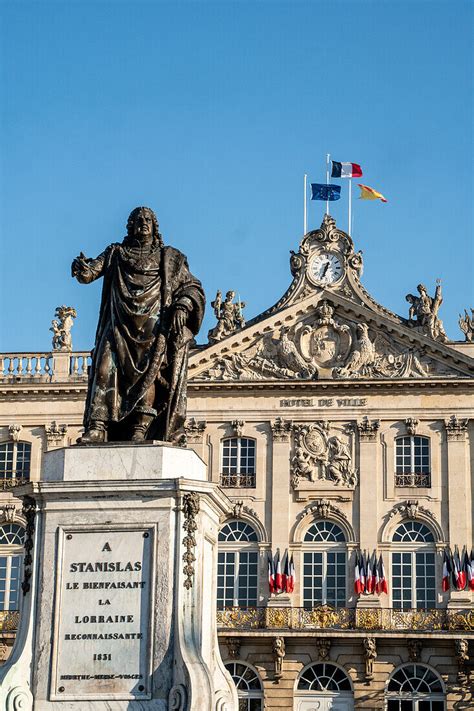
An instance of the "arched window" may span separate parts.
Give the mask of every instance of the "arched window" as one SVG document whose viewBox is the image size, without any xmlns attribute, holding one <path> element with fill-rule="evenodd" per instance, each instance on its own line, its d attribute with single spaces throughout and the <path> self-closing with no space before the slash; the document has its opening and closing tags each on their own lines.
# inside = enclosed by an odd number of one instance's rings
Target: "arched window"
<svg viewBox="0 0 474 711">
<path fill-rule="evenodd" d="M 25 536 L 25 529 L 18 525 L 13 523 L 0 525 L 0 610 L 6 611 L 19 609 L 19 599 L 21 580 L 21 574 L 23 554 L 23 547 Z"/>
<path fill-rule="evenodd" d="M 230 674 L 236 686 L 239 704 L 238 711 L 263 711 L 263 694 L 261 681 L 257 673 L 249 666 L 241 662 L 231 662 L 224 665 Z"/>
<path fill-rule="evenodd" d="M 395 485 L 405 487 L 431 487 L 430 438 L 423 436 L 404 436 L 396 438 L 395 455 Z"/>
<path fill-rule="evenodd" d="M 346 578 L 347 556 L 344 533 L 338 525 L 329 521 L 319 521 L 312 524 L 304 536 L 303 561 L 303 605 L 309 608 L 323 604 L 343 607 L 346 603 Z"/>
<path fill-rule="evenodd" d="M 7 489 L 15 485 L 29 480 L 30 476 L 31 450 L 31 444 L 26 442 L 19 442 L 9 441 L 0 444 L 0 488 Z"/>
<path fill-rule="evenodd" d="M 256 443 L 254 439 L 239 437 L 235 437 L 222 440 L 222 456 L 221 479 L 221 485 L 225 487 L 230 487 L 255 488 L 256 484 Z"/>
<path fill-rule="evenodd" d="M 223 526 L 218 536 L 218 566 L 217 589 L 217 604 L 219 609 L 232 606 L 253 607 L 257 605 L 258 593 L 258 538 L 254 528 L 243 521 L 230 521 Z"/>
<path fill-rule="evenodd" d="M 386 693 L 387 711 L 444 711 L 445 706 L 442 682 L 435 672 L 425 665 L 419 664 L 409 664 L 396 669 L 389 680 Z"/>
<path fill-rule="evenodd" d="M 318 691 L 323 692 L 352 691 L 352 686 L 349 678 L 342 668 L 330 663 L 316 663 L 306 668 L 300 675 L 297 686 L 297 691 Z"/>
<path fill-rule="evenodd" d="M 392 604 L 395 609 L 427 609 L 436 607 L 435 539 L 432 531 L 423 523 L 416 521 L 408 521 L 399 525 L 393 534 L 392 565 Z"/>
</svg>

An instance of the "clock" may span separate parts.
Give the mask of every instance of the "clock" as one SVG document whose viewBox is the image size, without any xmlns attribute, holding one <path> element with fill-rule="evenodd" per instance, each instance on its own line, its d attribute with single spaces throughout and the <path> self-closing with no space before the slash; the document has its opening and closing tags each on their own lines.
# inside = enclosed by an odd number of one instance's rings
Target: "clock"
<svg viewBox="0 0 474 711">
<path fill-rule="evenodd" d="M 310 260 L 308 267 L 308 278 L 314 283 L 321 286 L 332 285 L 339 281 L 343 275 L 342 259 L 338 254 L 334 252 L 325 251 L 318 254 Z"/>
</svg>

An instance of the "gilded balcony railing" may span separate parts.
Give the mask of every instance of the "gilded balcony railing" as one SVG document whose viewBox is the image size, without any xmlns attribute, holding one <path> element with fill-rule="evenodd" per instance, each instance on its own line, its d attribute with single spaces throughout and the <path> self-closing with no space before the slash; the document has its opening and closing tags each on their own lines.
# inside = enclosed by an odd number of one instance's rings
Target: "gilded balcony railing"
<svg viewBox="0 0 474 711">
<path fill-rule="evenodd" d="M 335 629 L 347 630 L 438 631 L 474 631 L 474 608 L 454 610 L 440 609 L 418 610 L 414 609 L 404 610 L 389 608 L 336 608 L 326 605 L 310 608 L 288 607 L 260 607 L 244 608 L 234 607 L 217 610 L 217 623 L 219 629 L 240 629 L 244 630 L 259 629 L 328 630 Z"/>
<path fill-rule="evenodd" d="M 11 611 L 0 611 L 0 632 L 16 632 L 18 628 L 19 620 L 19 611 L 13 610 Z"/>
</svg>

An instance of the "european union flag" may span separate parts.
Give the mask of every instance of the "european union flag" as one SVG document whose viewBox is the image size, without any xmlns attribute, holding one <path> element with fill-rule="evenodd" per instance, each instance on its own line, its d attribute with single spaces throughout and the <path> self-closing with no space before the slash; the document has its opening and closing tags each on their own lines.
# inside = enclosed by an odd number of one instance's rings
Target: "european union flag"
<svg viewBox="0 0 474 711">
<path fill-rule="evenodd" d="M 340 195 L 341 187 L 336 185 L 312 183 L 311 186 L 311 200 L 331 201 L 335 201 L 340 199 Z"/>
</svg>

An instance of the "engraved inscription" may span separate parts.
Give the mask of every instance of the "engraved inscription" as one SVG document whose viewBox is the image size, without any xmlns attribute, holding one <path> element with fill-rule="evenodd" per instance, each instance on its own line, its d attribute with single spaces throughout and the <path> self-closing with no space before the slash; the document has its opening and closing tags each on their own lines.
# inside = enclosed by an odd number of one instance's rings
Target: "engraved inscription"
<svg viewBox="0 0 474 711">
<path fill-rule="evenodd" d="M 150 620 L 151 601 L 152 549 L 152 530 L 128 529 L 76 530 L 60 531 L 60 546 L 57 582 L 58 588 L 55 620 L 54 661 L 51 694 L 52 699 L 149 699 Z"/>
</svg>

